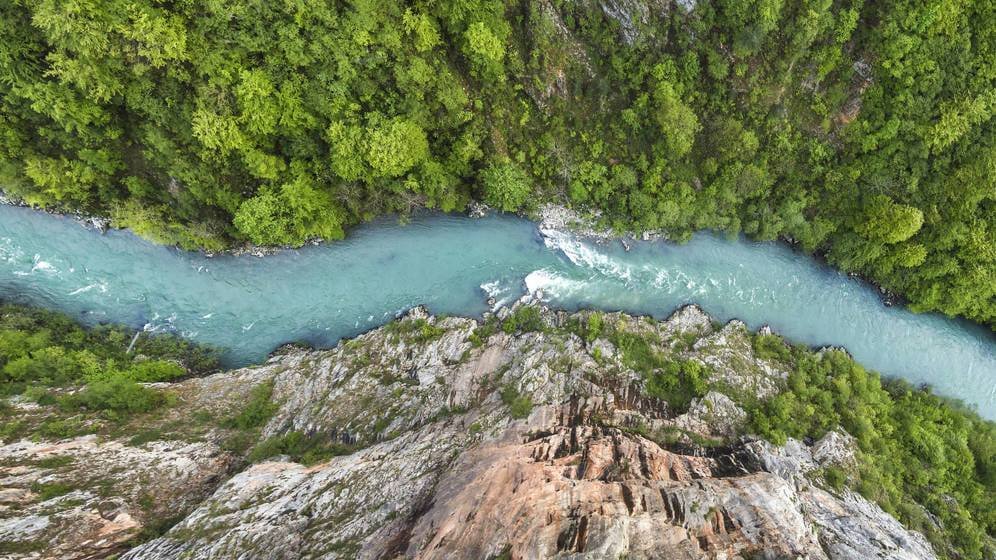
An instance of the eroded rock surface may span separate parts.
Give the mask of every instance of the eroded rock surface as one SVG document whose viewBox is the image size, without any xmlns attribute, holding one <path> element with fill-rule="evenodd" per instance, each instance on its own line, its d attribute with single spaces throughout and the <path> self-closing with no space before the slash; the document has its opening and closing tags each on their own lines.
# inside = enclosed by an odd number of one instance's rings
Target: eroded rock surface
<svg viewBox="0 0 996 560">
<path fill-rule="evenodd" d="M 744 394 L 764 400 L 778 391 L 787 373 L 779 363 L 759 358 L 745 325 L 735 321 L 717 328 L 699 308 L 688 305 L 664 322 L 618 314 L 540 312 L 543 330 L 505 332 L 498 323 L 429 316 L 423 309 L 414 309 L 403 319 L 325 351 L 286 347 L 262 365 L 161 386 L 175 395 L 177 404 L 124 434 L 76 437 L 58 441 L 13 441 L 0 447 L 0 534 L 5 558 L 101 558 L 118 552 L 179 520 L 166 533 L 122 554 L 127 559 L 318 558 L 883 558 L 934 558 L 929 544 L 857 494 L 825 488 L 819 473 L 827 467 L 854 468 L 854 442 L 846 433 L 834 432 L 811 444 L 790 440 L 780 448 L 745 434 L 747 415 L 737 403 Z M 272 389 L 273 412 L 253 434 L 270 442 L 294 433 L 338 450 L 306 464 L 280 454 L 247 465 L 247 449 L 233 449 L 224 423 L 208 422 L 197 428 L 197 419 L 231 417 L 261 385 Z M 704 364 L 710 389 L 680 408 L 645 392 L 645 378 L 617 343 L 635 338 L 646 342 L 648 350 Z M 22 402 L 16 412 L 27 417 L 42 410 Z M 524 308 L 502 309 L 505 318 Z"/>
<path fill-rule="evenodd" d="M 564 330 L 510 334 L 497 330 L 481 340 L 478 322 L 458 318 L 436 319 L 417 310 L 399 324 L 371 332 L 330 351 L 287 350 L 261 368 L 237 373 L 242 381 L 271 379 L 279 408 L 262 432 L 272 437 L 292 430 L 345 442 L 358 450 L 308 466 L 278 456 L 254 465 L 233 476 L 168 533 L 125 554 L 122 558 L 619 558 L 935 558 L 928 543 L 858 495 L 824 488 L 814 473 L 827 466 L 849 467 L 854 449 L 846 434 L 831 434 L 810 446 L 792 439 L 782 448 L 741 435 L 745 414 L 721 388 L 736 382 L 764 399 L 785 375 L 777 364 L 762 361 L 752 352 L 745 328 L 736 322 L 717 331 L 699 309 L 689 306 L 664 323 L 612 313 L 602 317 L 615 328 L 657 336 L 659 349 L 708 364 L 718 386 L 681 412 L 643 394 L 641 376 L 625 366 L 619 350 L 605 337 L 588 340 Z M 587 316 L 547 312 L 542 320 L 563 327 Z"/>
</svg>

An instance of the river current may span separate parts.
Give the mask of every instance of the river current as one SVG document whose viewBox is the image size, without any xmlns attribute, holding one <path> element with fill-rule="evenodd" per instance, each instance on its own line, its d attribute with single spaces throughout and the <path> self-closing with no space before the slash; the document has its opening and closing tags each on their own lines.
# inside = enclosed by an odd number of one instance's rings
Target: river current
<svg viewBox="0 0 996 560">
<path fill-rule="evenodd" d="M 151 331 L 169 330 L 225 349 L 224 360 L 229 367 L 257 362 L 282 343 L 300 341 L 323 347 L 380 325 L 414 305 L 424 304 L 434 313 L 476 316 L 487 310 L 488 296 L 505 305 L 527 292 L 541 291 L 548 305 L 569 309 L 588 307 L 665 317 L 682 304 L 696 303 L 718 320 L 741 319 L 754 329 L 766 324 L 796 343 L 845 346 L 860 363 L 883 374 L 933 386 L 936 391 L 976 406 L 983 416 L 996 420 L 996 339 L 989 330 L 963 321 L 883 305 L 873 286 L 830 269 L 780 243 L 758 243 L 699 233 L 689 243 L 634 242 L 628 252 L 618 242 L 598 243 L 555 231 L 541 232 L 533 222 L 503 215 L 478 219 L 426 213 L 403 225 L 386 219 L 351 230 L 347 240 L 265 256 L 210 256 L 154 245 L 124 231 L 99 232 L 82 227 L 76 220 L 10 206 L 0 206 L 0 298 L 61 310 L 87 322 L 120 322 Z"/>
</svg>

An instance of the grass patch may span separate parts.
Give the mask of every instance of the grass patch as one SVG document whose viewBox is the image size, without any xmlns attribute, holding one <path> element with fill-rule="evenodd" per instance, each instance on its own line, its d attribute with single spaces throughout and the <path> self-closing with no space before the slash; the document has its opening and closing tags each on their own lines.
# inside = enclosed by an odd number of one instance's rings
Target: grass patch
<svg viewBox="0 0 996 560">
<path fill-rule="evenodd" d="M 708 369 L 697 361 L 681 359 L 664 354 L 656 349 L 648 336 L 616 329 L 610 336 L 610 340 L 619 350 L 623 364 L 641 374 L 645 380 L 645 394 L 668 403 L 677 414 L 686 411 L 692 400 L 705 394 L 708 390 Z"/>
<path fill-rule="evenodd" d="M 423 318 L 418 318 L 413 320 L 401 320 L 390 323 L 386 326 L 386 331 L 391 334 L 402 337 L 411 342 L 418 343 L 427 343 L 441 338 L 447 329 L 435 325 Z"/>
<path fill-rule="evenodd" d="M 545 331 L 545 325 L 542 319 L 541 313 L 538 307 L 529 305 L 523 305 L 514 310 L 502 323 L 501 329 L 507 334 L 512 334 L 530 332 Z"/>
<path fill-rule="evenodd" d="M 76 489 L 72 486 L 65 483 L 54 482 L 52 483 L 33 483 L 30 488 L 32 492 L 38 495 L 38 501 L 43 502 L 65 495 Z"/>
<path fill-rule="evenodd" d="M 340 442 L 334 442 L 323 436 L 309 435 L 297 431 L 293 431 L 282 435 L 269 438 L 259 443 L 249 456 L 249 461 L 254 463 L 279 455 L 288 455 L 292 461 L 307 465 L 317 464 L 326 461 L 332 457 L 350 454 L 364 447 L 358 444 L 344 444 Z"/>
<path fill-rule="evenodd" d="M 277 410 L 278 406 L 271 401 L 273 390 L 273 381 L 267 381 L 256 386 L 251 390 L 246 406 L 237 414 L 224 422 L 225 427 L 242 430 L 251 430 L 261 427 L 266 424 Z"/>
<path fill-rule="evenodd" d="M 533 407 L 533 403 L 530 396 L 522 395 L 514 385 L 508 384 L 501 389 L 500 394 L 502 402 L 509 408 L 510 414 L 513 418 L 519 419 L 523 419 L 528 417 Z"/>
<path fill-rule="evenodd" d="M 34 465 L 39 467 L 53 469 L 67 466 L 72 464 L 76 461 L 73 457 L 66 455 L 61 455 L 59 456 L 48 457 L 34 462 Z"/>
</svg>

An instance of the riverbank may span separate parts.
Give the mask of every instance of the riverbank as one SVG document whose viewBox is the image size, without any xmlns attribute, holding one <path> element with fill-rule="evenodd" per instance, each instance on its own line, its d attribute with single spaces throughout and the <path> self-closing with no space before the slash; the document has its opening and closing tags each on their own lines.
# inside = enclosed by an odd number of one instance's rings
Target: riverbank
<svg viewBox="0 0 996 560">
<path fill-rule="evenodd" d="M 0 189 L 0 205 L 27 208 L 52 215 L 66 217 L 77 221 L 84 227 L 104 233 L 112 227 L 109 217 L 92 215 L 77 211 L 71 212 L 67 212 L 34 206 L 29 204 L 23 200 L 9 195 Z"/>
<path fill-rule="evenodd" d="M 206 258 L 203 254 L 170 250 L 138 240 L 126 232 L 112 230 L 101 236 L 74 223 L 24 209 L 1 206 L 0 215 L 0 296 L 68 312 L 89 322 L 117 322 L 184 333 L 198 341 L 230 349 L 224 361 L 231 366 L 257 362 L 283 343 L 301 340 L 322 348 L 384 323 L 413 305 L 426 304 L 436 313 L 476 317 L 488 309 L 481 287 L 487 285 L 496 301 L 519 299 L 524 283 L 542 290 L 546 304 L 564 309 L 597 308 L 663 317 L 684 303 L 697 302 L 720 319 L 740 318 L 755 329 L 766 324 L 798 341 L 815 346 L 844 346 L 859 360 L 884 373 L 935 386 L 940 393 L 963 399 L 995 415 L 996 346 L 991 332 L 960 321 L 881 306 L 877 290 L 800 256 L 783 244 L 746 242 L 700 233 L 686 243 L 634 243 L 629 252 L 613 242 L 599 244 L 571 234 L 541 237 L 534 223 L 510 216 L 492 215 L 477 220 L 438 214 L 416 216 L 408 226 L 389 219 L 359 227 L 344 241 L 274 254 L 267 258 Z"/>
</svg>

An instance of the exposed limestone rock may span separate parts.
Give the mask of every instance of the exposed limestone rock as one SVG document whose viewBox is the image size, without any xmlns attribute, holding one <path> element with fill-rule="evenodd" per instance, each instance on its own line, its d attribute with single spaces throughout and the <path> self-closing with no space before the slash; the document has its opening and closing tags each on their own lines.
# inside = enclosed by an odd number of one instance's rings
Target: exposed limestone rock
<svg viewBox="0 0 996 560">
<path fill-rule="evenodd" d="M 849 435 L 833 431 L 811 446 L 793 439 L 780 447 L 742 435 L 747 418 L 730 394 L 746 394 L 763 399 L 777 391 L 785 375 L 776 364 L 757 358 L 745 325 L 735 321 L 717 330 L 701 309 L 688 305 L 663 322 L 616 313 L 600 314 L 606 329 L 638 336 L 655 351 L 706 364 L 711 389 L 682 412 L 643 392 L 644 377 L 626 366 L 626 349 L 615 347 L 609 334 L 586 341 L 570 330 L 589 321 L 592 313 L 542 312 L 544 331 L 509 333 L 494 329 L 481 339 L 481 323 L 463 318 L 438 318 L 417 307 L 396 322 L 324 351 L 284 347 L 265 364 L 169 385 L 181 404 L 160 414 L 158 426 L 189 421 L 193 410 L 219 417 L 231 415 L 259 384 L 270 383 L 276 411 L 259 431 L 263 439 L 293 432 L 341 446 L 341 454 L 307 466 L 282 455 L 263 459 L 226 480 L 238 456 L 221 450 L 224 428 L 209 426 L 192 438 L 138 443 L 89 436 L 57 442 L 10 442 L 0 449 L 0 541 L 27 544 L 14 558 L 92 558 L 117 552 L 156 518 L 183 517 L 170 531 L 123 554 L 126 559 L 441 558 L 767 558 L 935 558 L 927 542 L 857 494 L 824 489 L 820 472 L 827 467 L 853 468 L 855 447 Z M 37 493 L 47 481 L 69 484 L 60 495 L 42 501 Z"/>
<path fill-rule="evenodd" d="M 650 10 L 647 2 L 636 0 L 601 0 L 599 5 L 605 15 L 614 20 L 619 24 L 622 38 L 625 43 L 630 45 L 636 42 L 640 35 L 640 28 L 649 25 Z"/>
<path fill-rule="evenodd" d="M 779 391 L 779 382 L 787 378 L 788 372 L 781 369 L 776 364 L 757 359 L 754 353 L 748 330 L 742 321 L 735 320 L 730 322 L 717 332 L 696 341 L 693 348 L 701 355 L 701 361 L 713 369 L 712 381 L 766 399 Z"/>
<path fill-rule="evenodd" d="M 0 543 L 44 542 L 36 551 L 48 558 L 82 558 L 99 557 L 118 550 L 147 524 L 188 511 L 213 489 L 227 470 L 231 459 L 214 444 L 160 441 L 132 447 L 121 441 L 102 442 L 92 435 L 55 442 L 16 442 L 0 447 L 0 524 Z M 52 498 L 38 495 L 52 488 L 60 488 Z"/>
<path fill-rule="evenodd" d="M 731 399 L 725 394 L 715 391 L 710 391 L 704 396 L 693 401 L 688 411 L 675 419 L 673 425 L 683 430 L 712 437 L 730 438 L 741 432 L 747 420 L 747 414 Z"/>
<path fill-rule="evenodd" d="M 175 384 L 152 384 L 156 387 L 168 387 L 178 404 L 115 437 L 88 435 L 53 441 L 14 440 L 0 445 L 0 542 L 23 553 L 6 556 L 0 551 L 0 558 L 48 558 L 64 560 L 98 558 L 127 549 L 132 538 L 169 527 L 169 522 L 185 515 L 216 489 L 238 463 L 238 456 L 223 448 L 228 431 L 195 420 L 195 415 L 222 417 L 242 407 L 251 389 L 294 363 L 286 357 L 267 365 L 192 379 Z M 15 419 L 27 422 L 45 411 L 36 404 L 18 401 L 13 406 Z M 179 433 L 171 430 L 178 425 L 183 428 Z"/>
<path fill-rule="evenodd" d="M 393 326 L 372 331 L 329 351 L 288 350 L 259 368 L 236 371 L 239 380 L 272 378 L 279 409 L 263 432 L 274 435 L 296 430 L 353 443 L 363 448 L 309 467 L 278 457 L 239 472 L 168 533 L 127 553 L 123 558 L 484 558 L 674 558 L 804 557 L 809 558 L 934 558 L 927 542 L 854 493 L 837 495 L 819 485 L 818 469 L 853 460 L 853 445 L 845 434 L 830 434 L 811 447 L 794 440 L 781 447 L 740 437 L 745 413 L 719 388 L 694 401 L 687 412 L 677 415 L 664 403 L 642 397 L 642 377 L 622 365 L 619 351 L 605 338 L 588 343 L 567 332 L 494 333 L 479 347 L 469 340 L 478 323 L 460 318 L 436 319 L 417 309 Z M 716 332 L 702 311 L 688 306 L 664 322 L 605 313 L 606 325 L 660 337 L 660 348 L 708 363 L 721 386 L 737 382 L 763 393 L 783 378 L 779 368 L 754 356 L 743 324 L 733 323 Z M 719 441 L 709 448 L 666 437 L 669 429 Z M 505 392 L 530 398 L 532 408 L 513 418 Z M 544 321 L 560 325 L 588 316 L 545 312 Z M 689 349 L 688 336 L 699 339 Z"/>
</svg>

